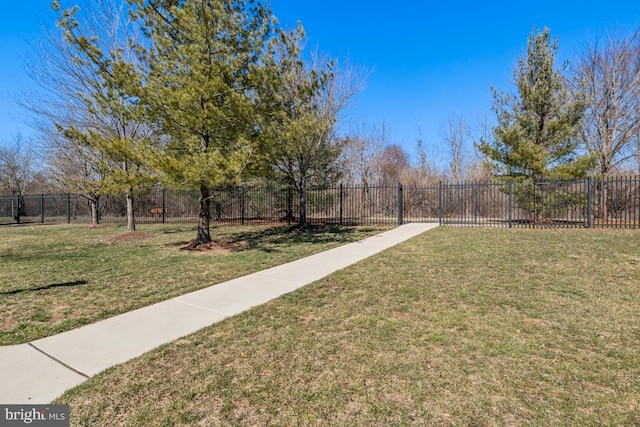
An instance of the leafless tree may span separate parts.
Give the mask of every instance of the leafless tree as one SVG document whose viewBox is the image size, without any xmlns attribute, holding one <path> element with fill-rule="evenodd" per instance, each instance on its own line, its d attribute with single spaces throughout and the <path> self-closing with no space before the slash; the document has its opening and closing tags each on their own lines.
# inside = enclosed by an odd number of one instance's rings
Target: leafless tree
<svg viewBox="0 0 640 427">
<path fill-rule="evenodd" d="M 37 180 L 37 171 L 35 167 L 34 154 L 32 150 L 28 145 L 24 144 L 21 137 L 16 137 L 12 145 L 0 145 L 0 194 L 11 195 L 12 210 L 14 218 L 19 224 L 21 216 L 25 216 L 24 197 L 32 188 Z"/>
<path fill-rule="evenodd" d="M 389 185 L 400 183 L 403 177 L 411 167 L 407 154 L 403 148 L 396 144 L 392 144 L 385 147 L 378 161 L 380 173 L 380 182 Z"/>
<path fill-rule="evenodd" d="M 151 133 L 149 126 L 136 120 L 123 106 L 123 101 L 114 98 L 114 94 L 104 83 L 98 58 L 92 63 L 91 55 L 98 53 L 88 47 L 82 59 L 78 47 L 97 43 L 106 55 L 119 55 L 130 61 L 135 61 L 135 55 L 131 48 L 130 40 L 135 39 L 140 30 L 133 27 L 128 17 L 127 1 L 121 0 L 77 0 L 78 8 L 73 17 L 83 24 L 75 35 L 65 28 L 66 33 L 57 29 L 45 29 L 45 36 L 34 45 L 34 54 L 25 64 L 26 70 L 37 85 L 38 90 L 23 95 L 19 103 L 33 113 L 33 126 L 40 134 L 41 150 L 47 157 L 50 168 L 71 190 L 79 192 L 88 200 L 94 224 L 98 224 L 97 205 L 101 194 L 125 192 L 127 197 L 128 231 L 136 229 L 133 211 L 133 186 L 126 181 L 140 181 L 132 177 L 142 166 L 120 155 L 109 155 L 117 152 L 108 148 L 108 140 L 120 141 L 148 138 Z M 70 137 L 70 128 L 77 135 L 92 133 L 104 146 L 97 148 L 90 143 L 90 137 L 76 138 Z M 74 38 L 86 38 L 86 42 L 69 42 Z M 96 99 L 104 100 L 100 106 Z"/>
<path fill-rule="evenodd" d="M 471 139 L 473 147 L 472 153 L 473 153 L 471 162 L 467 167 L 467 175 L 468 179 L 479 181 L 488 181 L 492 179 L 492 174 L 489 160 L 486 155 L 479 150 L 479 146 L 483 143 L 492 141 L 493 135 L 492 128 L 485 116 L 478 124 L 471 133 Z"/>
<path fill-rule="evenodd" d="M 371 185 L 376 183 L 380 180 L 379 161 L 382 155 L 384 148 L 389 145 L 390 138 L 388 126 L 384 122 L 380 125 L 370 124 L 362 124 L 359 128 L 352 130 L 353 136 L 348 137 L 343 154 L 343 161 L 346 171 L 345 182 L 349 185 L 361 185 L 366 188 Z"/>
<path fill-rule="evenodd" d="M 100 153 L 88 147 L 76 144 L 60 134 L 52 133 L 49 137 L 45 150 L 47 161 L 47 166 L 66 191 L 79 192 L 87 201 L 91 215 L 92 226 L 97 226 L 100 222 L 98 208 L 101 195 L 105 193 L 104 186 L 105 180 L 103 175 L 107 172 L 100 166 L 106 163 L 106 159 L 100 157 Z"/>
<path fill-rule="evenodd" d="M 435 169 L 433 163 L 429 158 L 423 137 L 422 132 L 422 127 L 418 126 L 417 150 L 419 158 L 419 165 L 418 176 L 416 184 L 425 185 L 433 178 Z"/>
<path fill-rule="evenodd" d="M 452 180 L 455 182 L 459 181 L 463 178 L 462 174 L 465 166 L 465 157 L 468 145 L 467 141 L 469 134 L 468 128 L 464 118 L 453 114 L 448 117 L 447 128 L 445 135 L 445 140 L 447 145 L 448 155 L 448 164 Z"/>
<path fill-rule="evenodd" d="M 614 30 L 608 31 L 593 41 L 587 42 L 577 56 L 573 78 L 573 91 L 585 91 L 588 107 L 581 130 L 581 135 L 588 150 L 598 156 L 598 174 L 603 175 L 615 172 L 637 157 L 640 140 L 640 28 L 630 33 L 620 33 Z"/>
</svg>

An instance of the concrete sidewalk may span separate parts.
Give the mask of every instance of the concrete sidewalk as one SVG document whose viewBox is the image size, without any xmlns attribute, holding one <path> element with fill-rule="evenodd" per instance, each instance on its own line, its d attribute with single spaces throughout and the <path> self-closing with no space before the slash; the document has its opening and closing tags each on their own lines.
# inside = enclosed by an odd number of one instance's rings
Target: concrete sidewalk
<svg viewBox="0 0 640 427">
<path fill-rule="evenodd" d="M 216 285 L 73 330 L 26 344 L 0 347 L 0 404 L 39 403 L 48 403 L 68 389 L 77 385 L 106 368 L 125 362 L 157 347 L 192 333 L 207 326 L 288 293 L 433 228 L 438 224 L 404 224 L 397 228 L 357 242 L 345 245 L 286 264 Z"/>
</svg>

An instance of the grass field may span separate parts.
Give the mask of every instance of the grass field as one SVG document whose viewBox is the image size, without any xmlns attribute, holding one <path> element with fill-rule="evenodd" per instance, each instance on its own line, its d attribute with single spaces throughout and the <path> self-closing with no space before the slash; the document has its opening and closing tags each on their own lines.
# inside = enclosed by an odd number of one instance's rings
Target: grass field
<svg viewBox="0 0 640 427">
<path fill-rule="evenodd" d="M 0 226 L 0 345 L 18 344 L 54 334 L 240 276 L 284 263 L 380 232 L 380 228 L 325 227 L 307 232 L 293 232 L 281 227 L 212 227 L 212 236 L 216 241 L 211 250 L 199 252 L 179 250 L 196 235 L 193 227 L 176 225 L 144 225 L 134 234 L 123 233 L 123 227 L 111 226 L 93 228 L 84 225 Z"/>
<path fill-rule="evenodd" d="M 70 404 L 72 425 L 241 425 L 247 426 L 266 425 L 416 425 L 523 425 L 640 426 L 640 234 L 636 231 L 526 230 L 438 228 L 290 294 L 160 348 L 130 362 L 107 370 L 59 398 L 57 402 Z"/>
</svg>

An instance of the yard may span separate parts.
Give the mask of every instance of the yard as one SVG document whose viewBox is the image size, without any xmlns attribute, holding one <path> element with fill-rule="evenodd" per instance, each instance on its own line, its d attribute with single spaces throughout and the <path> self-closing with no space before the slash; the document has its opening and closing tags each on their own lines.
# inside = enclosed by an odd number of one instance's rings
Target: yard
<svg viewBox="0 0 640 427">
<path fill-rule="evenodd" d="M 72 425 L 554 425 L 640 425 L 640 236 L 636 230 L 555 230 L 438 228 L 293 293 L 185 337 L 120 366 L 109 369 L 60 397 L 56 403 L 70 403 Z M 189 276 L 172 268 L 158 272 L 150 282 L 184 282 Z M 165 252 L 157 248 L 144 263 Z"/>
<path fill-rule="evenodd" d="M 0 345 L 23 343 L 64 331 L 257 271 L 284 263 L 380 232 L 381 228 L 324 227 L 308 232 L 287 231 L 286 227 L 236 227 L 224 226 L 212 228 L 212 236 L 216 242 L 209 250 L 196 253 L 179 249 L 195 236 L 194 228 L 186 225 L 144 225 L 134 234 L 123 234 L 123 227 L 111 226 L 92 228 L 85 225 L 37 225 L 33 226 L 0 226 Z"/>
</svg>

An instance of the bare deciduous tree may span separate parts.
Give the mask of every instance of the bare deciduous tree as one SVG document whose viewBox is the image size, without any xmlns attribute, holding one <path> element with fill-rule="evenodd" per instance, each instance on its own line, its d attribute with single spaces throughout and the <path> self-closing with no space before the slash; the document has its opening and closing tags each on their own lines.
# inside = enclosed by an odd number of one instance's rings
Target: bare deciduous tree
<svg viewBox="0 0 640 427">
<path fill-rule="evenodd" d="M 385 147 L 389 145 L 389 128 L 384 122 L 380 125 L 368 125 L 364 124 L 353 131 L 354 136 L 349 137 L 346 142 L 343 154 L 343 162 L 346 170 L 345 179 L 346 185 L 361 185 L 365 188 L 380 181 L 379 160 Z"/>
<path fill-rule="evenodd" d="M 380 180 L 381 183 L 389 185 L 400 183 L 403 177 L 410 169 L 410 163 L 407 155 L 403 148 L 396 144 L 392 144 L 385 147 L 379 160 Z"/>
<path fill-rule="evenodd" d="M 573 79 L 573 91 L 584 91 L 587 98 L 588 106 L 580 132 L 587 149 L 598 156 L 597 172 L 602 175 L 609 174 L 622 167 L 637 155 L 640 135 L 640 28 L 631 33 L 620 34 L 613 30 L 606 32 L 595 40 L 587 43 L 578 54 Z"/>
<path fill-rule="evenodd" d="M 455 182 L 460 181 L 465 164 L 465 156 L 467 148 L 468 128 L 463 118 L 453 114 L 448 117 L 447 128 L 445 136 L 445 140 L 447 144 L 448 154 L 448 164 L 451 175 L 451 179 Z"/>
<path fill-rule="evenodd" d="M 26 145 L 25 145 L 20 137 L 16 137 L 12 145 L 0 146 L 0 194 L 7 194 L 11 196 L 12 210 L 13 216 L 18 224 L 21 217 L 25 215 L 24 199 L 24 195 L 28 193 L 36 180 L 36 172 L 33 151 Z"/>
<path fill-rule="evenodd" d="M 141 33 L 129 19 L 129 6 L 125 0 L 76 0 L 77 6 L 62 13 L 58 23 L 63 31 L 49 30 L 34 48 L 34 55 L 26 65 L 27 72 L 38 86 L 38 91 L 24 94 L 20 103 L 34 114 L 33 126 L 40 134 L 41 150 L 47 157 L 50 168 L 69 189 L 79 192 L 88 200 L 94 224 L 98 223 L 97 206 L 101 193 L 123 194 L 127 195 L 127 231 L 136 230 L 133 209 L 133 188 L 143 180 L 140 164 L 122 153 L 129 147 L 121 148 L 129 142 L 148 139 L 151 133 L 149 127 L 133 114 L 127 100 L 122 98 L 108 81 L 109 70 L 105 65 L 115 64 L 121 59 L 135 62 L 135 55 L 130 43 Z"/>
<path fill-rule="evenodd" d="M 64 187 L 66 191 L 79 192 L 87 201 L 91 215 L 92 226 L 97 226 L 100 222 L 98 208 L 101 195 L 105 193 L 104 186 L 105 181 L 104 176 L 106 171 L 100 166 L 105 164 L 105 159 L 100 159 L 100 154 L 89 147 L 78 145 L 59 134 L 53 133 L 48 136 L 45 152 L 48 167 L 53 175 Z"/>
<path fill-rule="evenodd" d="M 491 127 L 486 117 L 479 121 L 479 123 L 471 133 L 472 149 L 472 154 L 471 159 L 466 168 L 466 179 L 477 181 L 487 181 L 491 180 L 492 176 L 490 168 L 488 166 L 489 162 L 485 155 L 478 149 L 479 145 L 484 141 L 490 141 L 492 137 L 492 132 Z"/>
<path fill-rule="evenodd" d="M 416 184 L 424 185 L 434 178 L 434 172 L 435 168 L 432 160 L 430 160 L 427 154 L 427 150 L 425 146 L 426 145 L 422 135 L 422 127 L 418 126 L 417 150 L 419 158 L 419 165 L 418 176 Z"/>
</svg>

